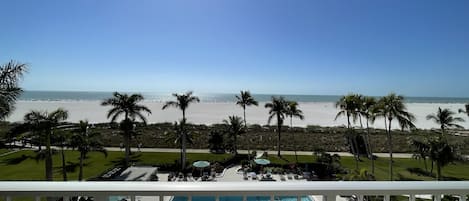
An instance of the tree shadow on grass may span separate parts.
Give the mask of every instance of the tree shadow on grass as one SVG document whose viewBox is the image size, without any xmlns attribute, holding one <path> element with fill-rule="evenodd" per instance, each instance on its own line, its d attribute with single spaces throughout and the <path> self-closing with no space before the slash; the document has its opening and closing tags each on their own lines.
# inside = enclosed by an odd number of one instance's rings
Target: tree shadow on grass
<svg viewBox="0 0 469 201">
<path fill-rule="evenodd" d="M 125 156 L 121 157 L 119 157 L 115 160 L 111 160 L 110 163 L 112 165 L 119 165 L 124 166 L 125 164 Z M 130 164 L 137 163 L 141 161 L 141 159 L 140 159 L 142 155 L 140 154 L 133 154 L 132 156 L 131 154 L 130 160 Z"/>
<path fill-rule="evenodd" d="M 24 161 L 25 160 L 30 158 L 30 156 L 27 156 L 23 154 L 23 155 L 17 157 L 11 158 L 6 159 L 1 162 L 2 164 L 11 165 L 16 165 Z"/>
</svg>

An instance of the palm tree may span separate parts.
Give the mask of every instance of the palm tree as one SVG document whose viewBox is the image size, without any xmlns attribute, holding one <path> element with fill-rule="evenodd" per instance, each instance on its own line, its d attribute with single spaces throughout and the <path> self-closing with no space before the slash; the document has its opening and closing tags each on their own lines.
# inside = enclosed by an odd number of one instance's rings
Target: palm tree
<svg viewBox="0 0 469 201">
<path fill-rule="evenodd" d="M 428 140 L 426 140 L 426 139 L 422 141 L 423 140 L 412 139 L 410 142 L 414 149 L 414 157 L 423 159 L 424 163 L 425 171 L 428 171 L 428 169 L 426 160 L 429 155 L 430 146 Z"/>
<path fill-rule="evenodd" d="M 241 118 L 241 117 L 236 116 L 232 115 L 234 116 L 229 116 L 229 118 L 222 121 L 225 125 L 225 131 L 231 139 L 232 141 L 231 150 L 236 156 L 237 154 L 237 136 L 240 135 L 245 132 L 244 128 L 243 127 L 243 122 Z"/>
<path fill-rule="evenodd" d="M 428 120 L 432 120 L 436 123 L 439 124 L 443 134 L 445 133 L 445 129 L 452 128 L 463 128 L 463 127 L 456 123 L 459 122 L 464 122 L 464 119 L 463 119 L 459 117 L 454 117 L 455 113 L 448 109 L 441 109 L 439 106 L 437 113 L 435 114 L 430 114 L 426 116 L 427 121 Z"/>
<path fill-rule="evenodd" d="M 24 120 L 25 124 L 29 125 L 29 128 L 39 134 L 44 136 L 46 148 L 45 153 L 45 168 L 46 180 L 52 181 L 53 177 L 53 171 L 51 143 L 51 137 L 54 133 L 55 130 L 60 123 L 68 118 L 68 111 L 59 108 L 59 109 L 49 113 L 47 112 L 36 111 L 32 111 L 28 113 L 24 116 Z"/>
<path fill-rule="evenodd" d="M 168 142 L 169 141 L 172 141 L 180 147 L 181 153 L 180 151 L 181 156 L 180 161 L 181 159 L 181 165 L 185 158 L 185 147 L 186 145 L 182 143 L 184 138 L 184 142 L 191 144 L 193 143 L 192 137 L 190 131 L 187 129 L 186 122 L 183 118 L 179 123 L 175 121 L 173 128 L 174 134 L 173 132 L 169 133 L 171 135 L 166 138 Z M 181 167 L 183 169 L 184 171 L 184 167 Z"/>
<path fill-rule="evenodd" d="M 240 91 L 240 96 L 236 95 L 237 100 L 236 104 L 241 106 L 243 108 L 244 124 L 247 130 L 246 112 L 246 107 L 249 106 L 253 105 L 258 106 L 258 102 L 252 97 L 249 91 Z"/>
<path fill-rule="evenodd" d="M 375 118 L 375 113 L 376 99 L 373 97 L 367 96 L 363 96 L 362 99 L 361 103 L 360 112 L 361 116 L 364 116 L 366 120 L 366 143 L 365 143 L 368 155 L 368 157 L 371 161 L 371 167 L 373 176 L 375 173 L 375 167 L 372 146 L 370 142 L 370 128 L 369 126 L 370 120 L 372 124 L 373 123 Z"/>
<path fill-rule="evenodd" d="M 429 141 L 429 155 L 430 159 L 436 163 L 437 169 L 437 180 L 441 180 L 442 176 L 441 169 L 445 166 L 452 162 L 457 160 L 458 158 L 457 152 L 455 151 L 454 147 L 449 144 L 445 136 L 439 135 L 441 136 L 439 136 L 435 138 L 431 138 Z"/>
<path fill-rule="evenodd" d="M 188 108 L 190 104 L 196 102 L 200 102 L 200 99 L 196 96 L 192 96 L 193 92 L 189 91 L 184 94 L 172 94 L 175 98 L 176 96 L 176 101 L 167 101 L 163 107 L 162 108 L 163 110 L 169 107 L 173 107 L 178 108 L 182 111 L 183 118 L 181 122 L 181 126 L 185 126 L 186 119 L 185 114 L 186 109 Z M 182 170 L 186 169 L 185 168 L 186 158 L 186 136 L 184 131 L 181 139 L 182 153 L 182 162 L 181 160 Z"/>
<path fill-rule="evenodd" d="M 23 75 L 27 70 L 27 64 L 19 63 L 12 61 L 5 64 L 0 65 L 0 120 L 4 120 L 14 109 L 14 105 L 17 99 L 21 95 L 22 89 L 18 85 L 19 80 L 21 79 Z"/>
<path fill-rule="evenodd" d="M 84 160 L 89 152 L 93 151 L 102 152 L 107 158 L 107 152 L 102 143 L 98 138 L 100 134 L 93 132 L 89 132 L 89 123 L 86 121 L 80 121 L 77 128 L 73 128 L 73 135 L 71 138 L 71 147 L 76 148 L 80 152 L 79 165 L 79 171 L 78 180 L 81 181 L 83 180 L 83 172 Z"/>
<path fill-rule="evenodd" d="M 469 103 L 467 103 L 466 102 L 465 107 L 464 109 L 459 109 L 458 112 L 461 113 L 465 113 L 469 118 Z"/>
<path fill-rule="evenodd" d="M 254 106 L 258 106 L 258 102 L 252 97 L 249 91 L 240 91 L 240 96 L 236 95 L 237 100 L 236 104 L 241 106 L 243 109 L 243 115 L 244 125 L 247 133 L 248 126 L 247 128 L 246 113 L 246 107 L 254 105 Z M 249 143 L 250 145 L 249 137 L 247 137 L 248 139 L 247 145 L 248 151 L 248 160 L 250 160 L 250 150 Z"/>
<path fill-rule="evenodd" d="M 281 152 L 280 154 L 281 148 L 281 128 L 286 115 L 287 109 L 287 101 L 281 96 L 277 98 L 277 97 L 272 96 L 271 102 L 265 104 L 265 108 L 269 108 L 269 114 L 268 123 L 269 125 L 272 119 L 272 118 L 276 117 L 277 119 L 277 127 L 278 139 L 277 144 L 278 152 L 277 154 L 280 158 Z"/>
<path fill-rule="evenodd" d="M 414 115 L 408 112 L 406 106 L 404 102 L 404 97 L 393 93 L 388 95 L 381 98 L 378 102 L 379 111 L 379 115 L 384 117 L 385 124 L 387 135 L 388 148 L 390 157 L 389 164 L 390 176 L 390 180 L 393 181 L 393 152 L 392 148 L 393 148 L 391 131 L 392 129 L 392 122 L 395 118 L 401 126 L 406 124 L 410 128 L 415 127 L 413 123 L 415 119 Z"/>
<path fill-rule="evenodd" d="M 340 110 L 337 114 L 335 118 L 336 121 L 338 117 L 345 115 L 347 118 L 347 122 L 348 134 L 347 138 L 350 148 L 351 151 L 355 158 L 356 164 L 355 162 L 356 168 L 358 171 L 358 166 L 359 156 L 358 147 L 356 141 L 356 136 L 354 136 L 354 131 L 352 126 L 351 125 L 351 117 L 354 123 L 355 122 L 359 116 L 359 110 L 361 107 L 360 98 L 361 100 L 361 95 L 357 94 L 348 94 L 350 95 L 343 96 L 336 102 L 335 106 Z"/>
<path fill-rule="evenodd" d="M 57 130 L 54 137 L 56 138 L 52 141 L 56 141 L 56 144 L 60 147 L 62 163 L 62 169 L 63 181 L 67 181 L 68 180 L 67 177 L 65 153 L 65 147 L 70 144 L 69 139 L 70 141 L 70 133 L 63 130 Z"/>
<path fill-rule="evenodd" d="M 303 113 L 298 107 L 298 103 L 295 101 L 288 101 L 287 106 L 286 115 L 290 117 L 290 130 L 292 130 L 293 129 L 292 122 L 293 117 L 296 117 L 302 120 L 304 119 L 304 117 Z M 296 142 L 294 136 L 294 132 L 292 132 L 293 136 L 292 136 L 294 144 L 294 149 L 296 162 L 298 162 L 297 150 L 296 146 Z"/>
<path fill-rule="evenodd" d="M 138 103 L 144 100 L 144 98 L 141 94 L 131 94 L 131 95 L 114 92 L 113 97 L 105 100 L 100 104 L 103 106 L 112 106 L 112 108 L 108 111 L 107 118 L 111 118 L 111 123 L 115 122 L 117 119 L 123 115 L 124 119 L 120 122 L 120 129 L 123 131 L 125 147 L 125 164 L 127 167 L 130 163 L 131 146 L 131 140 L 134 128 L 134 123 L 138 118 L 146 125 L 146 117 L 141 112 L 145 112 L 150 115 L 152 111 L 145 106 Z"/>
</svg>

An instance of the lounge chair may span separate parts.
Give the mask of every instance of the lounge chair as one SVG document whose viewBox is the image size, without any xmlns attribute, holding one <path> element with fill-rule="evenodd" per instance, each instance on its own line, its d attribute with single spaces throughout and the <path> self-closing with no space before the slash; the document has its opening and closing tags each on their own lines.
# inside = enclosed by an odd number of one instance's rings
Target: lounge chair
<svg viewBox="0 0 469 201">
<path fill-rule="evenodd" d="M 246 172 L 244 172 L 243 175 L 244 180 L 248 180 L 248 176 Z"/>
<path fill-rule="evenodd" d="M 294 179 L 293 178 L 292 174 L 290 173 L 288 173 L 287 178 L 290 180 Z"/>
<path fill-rule="evenodd" d="M 257 180 L 258 179 L 256 174 L 254 172 L 251 176 L 252 180 Z"/>
<path fill-rule="evenodd" d="M 285 175 L 281 174 L 280 175 L 280 180 L 282 181 L 286 181 Z"/>
</svg>

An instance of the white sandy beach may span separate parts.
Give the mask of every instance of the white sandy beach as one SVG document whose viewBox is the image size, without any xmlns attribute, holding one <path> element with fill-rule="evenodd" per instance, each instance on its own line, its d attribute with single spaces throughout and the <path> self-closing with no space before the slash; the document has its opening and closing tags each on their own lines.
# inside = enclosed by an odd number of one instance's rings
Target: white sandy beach
<svg viewBox="0 0 469 201">
<path fill-rule="evenodd" d="M 75 122 L 86 119 L 91 122 L 95 123 L 102 122 L 107 122 L 106 114 L 109 107 L 100 106 L 100 101 L 18 101 L 16 105 L 16 109 L 13 113 L 7 120 L 13 122 L 18 121 L 22 121 L 24 114 L 32 110 L 44 110 L 51 111 L 59 107 L 67 109 L 70 113 L 68 121 Z M 243 115 L 241 108 L 233 103 L 229 102 L 225 103 L 214 103 L 202 102 L 200 103 L 192 104 L 187 111 L 187 117 L 190 122 L 198 124 L 209 124 L 220 123 L 230 115 Z M 335 116 L 338 111 L 332 102 L 308 102 L 306 103 L 300 103 L 300 109 L 304 112 L 305 120 L 293 119 L 294 126 L 318 125 L 323 126 L 337 126 L 346 125 L 346 120 L 344 116 L 334 121 Z M 420 128 L 437 128 L 438 126 L 434 123 L 425 119 L 426 115 L 437 112 L 437 107 L 448 108 L 455 112 L 459 109 L 464 107 L 464 104 L 444 103 L 407 103 L 408 110 L 415 115 L 417 119 L 416 126 Z M 161 110 L 164 103 L 158 102 L 146 101 L 142 103 L 152 110 L 152 114 L 147 117 L 149 123 L 162 122 L 174 122 L 181 118 L 181 111 L 175 108 L 169 108 L 165 110 Z M 265 103 L 259 103 L 259 107 L 248 107 L 246 113 L 248 124 L 259 124 L 263 125 L 267 124 L 268 111 L 264 106 Z M 384 128 L 384 119 L 379 119 L 375 122 L 374 127 L 380 128 Z M 468 122 L 462 123 L 463 126 L 469 127 L 469 119 L 464 114 L 456 114 L 462 117 Z M 359 127 L 359 121 L 355 124 Z M 289 123 L 289 120 L 284 123 Z"/>
</svg>

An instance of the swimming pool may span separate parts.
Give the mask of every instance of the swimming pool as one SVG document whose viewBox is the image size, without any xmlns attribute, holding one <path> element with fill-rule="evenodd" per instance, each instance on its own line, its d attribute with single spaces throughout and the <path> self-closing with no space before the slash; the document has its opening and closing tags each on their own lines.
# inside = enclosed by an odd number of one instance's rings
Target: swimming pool
<svg viewBox="0 0 469 201">
<path fill-rule="evenodd" d="M 270 201 L 270 197 L 268 196 L 248 196 L 246 201 Z M 218 201 L 243 201 L 242 197 L 240 196 L 221 196 Z M 191 201 L 215 201 L 215 197 L 209 196 L 193 196 Z M 275 196 L 274 200 L 279 201 L 297 201 L 297 197 L 295 196 Z M 127 197 L 117 196 L 110 196 L 108 201 L 121 201 L 123 197 L 125 200 L 126 198 Z M 187 197 L 181 196 L 176 196 L 170 201 L 187 201 Z M 315 201 L 309 196 L 302 196 L 300 201 Z M 129 200 L 131 199 L 126 199 Z"/>
<path fill-rule="evenodd" d="M 268 196 L 248 196 L 246 201 L 270 201 L 270 197 Z M 222 196 L 218 199 L 221 201 L 243 201 L 243 198 L 240 196 Z M 215 197 L 207 196 L 193 196 L 191 201 L 215 201 Z M 274 200 L 279 201 L 297 201 L 297 197 L 295 196 L 275 196 Z M 176 196 L 171 200 L 174 201 L 187 201 L 187 197 Z M 302 196 L 300 201 L 315 201 L 309 196 Z"/>
</svg>

